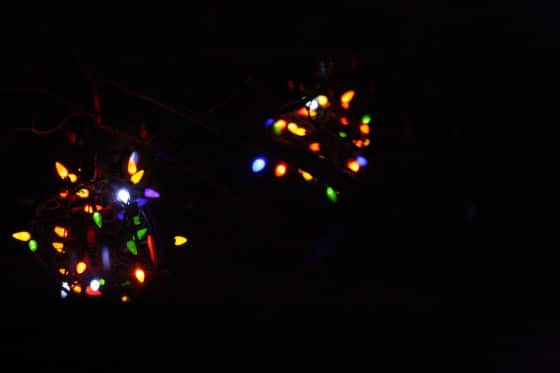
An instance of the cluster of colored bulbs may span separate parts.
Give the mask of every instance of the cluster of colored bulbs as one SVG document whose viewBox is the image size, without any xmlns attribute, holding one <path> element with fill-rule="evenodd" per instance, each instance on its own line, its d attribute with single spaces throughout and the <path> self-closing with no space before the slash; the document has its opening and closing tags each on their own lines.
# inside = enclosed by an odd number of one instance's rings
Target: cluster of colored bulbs
<svg viewBox="0 0 560 373">
<path fill-rule="evenodd" d="M 337 169 L 350 174 L 358 174 L 368 163 L 367 159 L 362 153 L 371 143 L 371 116 L 367 114 L 357 116 L 350 109 L 352 101 L 356 95 L 355 90 L 348 90 L 337 96 L 322 94 L 306 102 L 300 107 L 277 118 L 270 118 L 265 121 L 265 127 L 271 131 L 273 137 L 276 141 L 295 146 L 314 155 L 320 159 L 330 160 Z M 294 165 L 289 165 L 283 161 L 277 161 L 273 166 L 273 175 L 279 178 L 284 177 L 291 171 L 299 176 L 304 182 L 319 182 L 310 172 Z M 268 163 L 266 157 L 259 155 L 252 160 L 251 169 L 253 173 L 262 173 L 267 169 Z M 336 202 L 340 193 L 327 184 L 322 183 L 327 198 L 332 202 Z"/>
<path fill-rule="evenodd" d="M 115 178 L 94 177 L 90 180 L 81 181 L 78 173 L 71 172 L 67 166 L 60 162 L 55 162 L 55 169 L 63 184 L 62 190 L 53 198 L 38 208 L 35 219 L 30 231 L 20 231 L 12 234 L 13 238 L 26 243 L 30 251 L 39 255 L 46 264 L 55 270 L 60 286 L 60 296 L 65 299 L 69 296 L 109 297 L 119 299 L 123 302 L 129 302 L 131 298 L 139 295 L 142 287 L 157 267 L 158 257 L 157 241 L 153 234 L 150 219 L 145 207 L 149 200 L 160 198 L 160 194 L 152 188 L 143 186 L 145 170 L 139 168 L 139 157 L 137 152 L 133 152 L 128 159 L 126 167 L 127 179 Z M 183 236 L 174 236 L 174 242 L 176 246 L 184 245 L 188 239 Z"/>
</svg>

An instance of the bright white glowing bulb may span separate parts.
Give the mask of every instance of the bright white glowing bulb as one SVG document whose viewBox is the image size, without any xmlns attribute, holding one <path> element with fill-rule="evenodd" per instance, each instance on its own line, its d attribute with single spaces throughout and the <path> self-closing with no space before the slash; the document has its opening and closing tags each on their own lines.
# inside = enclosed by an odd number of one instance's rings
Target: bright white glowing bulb
<svg viewBox="0 0 560 373">
<path fill-rule="evenodd" d="M 68 283 L 69 282 L 64 281 L 63 283 L 62 281 L 62 288 L 68 290 L 66 291 L 70 291 L 70 287 Z"/>
<path fill-rule="evenodd" d="M 117 194 L 117 199 L 125 204 L 128 204 L 130 200 L 130 194 L 128 190 L 124 189 L 120 189 Z"/>
<path fill-rule="evenodd" d="M 90 281 L 90 287 L 94 292 L 99 290 L 100 284 L 99 280 L 95 279 Z"/>
<path fill-rule="evenodd" d="M 64 299 L 68 296 L 68 292 L 66 290 L 62 289 L 61 288 L 60 295 L 62 299 Z"/>
<path fill-rule="evenodd" d="M 313 99 L 313 100 L 308 101 L 305 105 L 309 110 L 314 111 L 318 109 L 320 105 L 317 99 Z"/>
</svg>

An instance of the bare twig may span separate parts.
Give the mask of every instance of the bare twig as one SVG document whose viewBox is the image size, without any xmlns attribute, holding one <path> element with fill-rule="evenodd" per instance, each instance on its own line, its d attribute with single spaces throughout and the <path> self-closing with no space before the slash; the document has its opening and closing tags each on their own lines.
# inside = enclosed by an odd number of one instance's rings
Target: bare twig
<svg viewBox="0 0 560 373">
<path fill-rule="evenodd" d="M 36 135 L 48 135 L 58 131 L 64 128 L 64 126 L 68 124 L 72 119 L 83 116 L 95 119 L 95 117 L 93 114 L 86 112 L 74 112 L 67 116 L 55 126 L 51 128 L 44 130 L 40 130 L 33 127 L 29 128 L 17 128 L 14 130 L 19 131 L 30 132 Z"/>
<path fill-rule="evenodd" d="M 136 91 L 124 86 L 123 84 L 110 80 L 103 80 L 106 84 L 110 85 L 128 95 L 136 97 L 152 104 L 168 112 L 172 113 L 181 118 L 188 121 L 193 124 L 199 127 L 204 129 L 214 135 L 222 138 L 222 134 L 215 129 L 209 126 L 203 121 L 183 111 L 180 111 L 169 104 L 163 102 L 152 97 L 146 95 L 140 92 Z"/>
<path fill-rule="evenodd" d="M 15 131 L 30 132 L 36 135 L 43 136 L 52 134 L 63 129 L 69 122 L 75 118 L 81 117 L 85 117 L 90 119 L 95 123 L 97 117 L 95 114 L 87 112 L 75 112 L 70 114 L 53 127 L 45 130 L 41 130 L 33 127 L 29 128 L 16 128 Z M 98 128 L 111 134 L 112 135 L 125 138 L 130 141 L 134 143 L 139 143 L 140 139 L 136 138 L 136 137 L 102 122 L 98 127 Z"/>
</svg>

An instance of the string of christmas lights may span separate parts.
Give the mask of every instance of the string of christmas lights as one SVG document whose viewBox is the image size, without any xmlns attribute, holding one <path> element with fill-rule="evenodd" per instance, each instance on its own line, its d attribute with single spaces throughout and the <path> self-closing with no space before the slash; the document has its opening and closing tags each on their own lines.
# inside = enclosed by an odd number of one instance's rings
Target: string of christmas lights
<svg viewBox="0 0 560 373">
<path fill-rule="evenodd" d="M 140 156 L 135 150 L 130 155 L 122 172 L 127 178 L 107 172 L 96 166 L 92 177 L 87 177 L 81 166 L 75 170 L 56 160 L 54 167 L 60 182 L 60 189 L 56 195 L 38 206 L 29 229 L 13 233 L 13 238 L 26 243 L 30 251 L 38 256 L 52 270 L 56 272 L 60 287 L 60 297 L 81 296 L 115 298 L 127 303 L 132 298 L 140 296 L 141 288 L 158 267 L 160 241 L 153 229 L 147 206 L 148 202 L 159 198 L 160 194 L 154 189 L 146 186 L 145 170 L 140 167 Z M 184 245 L 188 239 L 183 236 L 174 236 L 174 245 Z"/>
<path fill-rule="evenodd" d="M 11 237 L 25 244 L 31 253 L 42 262 L 55 278 L 62 299 L 101 299 L 126 303 L 139 298 L 146 283 L 155 277 L 160 265 L 162 252 L 167 245 L 183 246 L 189 241 L 182 235 L 173 236 L 173 243 L 161 239 L 155 229 L 148 202 L 160 198 L 160 193 L 149 185 L 152 175 L 141 162 L 139 150 L 121 154 L 131 147 L 151 148 L 145 123 L 141 123 L 137 137 L 110 126 L 100 119 L 98 94 L 94 98 L 95 114 L 87 112 L 72 112 L 56 125 L 48 129 L 28 128 L 15 128 L 39 136 L 49 136 L 63 130 L 67 141 L 79 155 L 77 160 L 53 161 L 53 170 L 57 177 L 57 191 L 36 207 L 34 215 L 26 229 L 13 233 Z M 80 133 L 68 126 L 81 118 L 94 125 L 93 131 L 86 128 Z M 110 136 L 101 138 L 101 134 Z"/>
<path fill-rule="evenodd" d="M 25 243 L 30 251 L 39 257 L 56 275 L 62 299 L 84 297 L 117 299 L 125 303 L 139 297 L 146 282 L 153 278 L 159 264 L 160 253 L 167 240 L 160 240 L 153 226 L 147 202 L 159 199 L 160 194 L 149 185 L 149 172 L 141 165 L 139 152 L 129 150 L 128 158 L 113 154 L 118 164 L 97 164 L 94 157 L 93 173 L 85 172 L 89 165 L 58 161 L 52 163 L 60 182 L 60 188 L 53 197 L 39 206 L 28 229 L 15 232 L 13 238 Z M 308 153 L 317 159 L 331 164 L 338 171 L 351 177 L 361 173 L 368 163 L 365 151 L 371 144 L 370 135 L 371 115 L 350 109 L 357 93 L 354 89 L 327 89 L 318 94 L 309 95 L 302 92 L 302 96 L 314 98 L 304 100 L 297 108 L 265 120 L 265 129 L 274 141 Z M 320 188 L 331 202 L 338 203 L 341 192 L 333 183 L 320 179 L 316 170 L 300 166 L 294 161 L 276 160 L 274 156 L 259 155 L 252 160 L 251 171 L 256 174 L 273 175 L 277 178 L 295 177 Z M 84 115 L 95 122 L 96 128 L 138 146 L 146 136 L 145 125 L 140 130 L 141 139 L 111 127 L 101 120 L 98 95 L 94 93 L 95 113 L 72 113 L 58 125 L 48 130 L 24 129 L 38 135 L 49 135 L 64 128 L 70 120 Z M 218 133 L 202 120 L 194 120 L 193 116 L 142 94 L 138 94 L 114 83 L 110 84 L 130 95 L 134 95 L 213 133 Z M 187 243 L 186 236 L 178 235 L 173 238 L 173 244 L 179 246 Z M 66 130 L 66 137 L 71 144 L 77 143 L 76 133 Z"/>
<path fill-rule="evenodd" d="M 351 105 L 357 94 L 355 89 L 338 89 L 331 88 L 302 101 L 299 106 L 285 113 L 266 119 L 265 128 L 273 141 L 287 146 L 296 151 L 310 153 L 317 159 L 328 162 L 339 172 L 353 177 L 361 172 L 367 166 L 366 149 L 371 146 L 371 134 L 372 116 L 367 113 L 360 113 L 351 109 Z M 341 191 L 315 176 L 315 172 L 279 159 L 273 156 L 259 155 L 253 158 L 251 162 L 251 171 L 256 174 L 267 174 L 279 178 L 294 176 L 305 182 L 319 186 L 329 200 L 334 203 L 338 202 Z M 272 162 L 268 162 L 270 158 L 275 158 Z M 304 86 L 300 84 L 304 91 Z"/>
</svg>

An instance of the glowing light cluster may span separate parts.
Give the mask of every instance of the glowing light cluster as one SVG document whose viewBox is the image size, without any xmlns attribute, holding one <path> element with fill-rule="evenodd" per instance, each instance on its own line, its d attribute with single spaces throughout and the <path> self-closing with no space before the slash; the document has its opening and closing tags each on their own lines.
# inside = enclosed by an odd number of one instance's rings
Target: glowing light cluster
<svg viewBox="0 0 560 373">
<path fill-rule="evenodd" d="M 61 280 L 60 295 L 62 299 L 85 296 L 89 297 L 116 296 L 119 301 L 128 302 L 136 297 L 156 267 L 158 259 L 158 243 L 151 230 L 151 223 L 144 207 L 149 201 L 160 198 L 160 193 L 152 187 L 145 185 L 148 180 L 140 162 L 140 155 L 136 152 L 132 152 L 126 161 L 125 174 L 127 178 L 107 177 L 89 179 L 81 174 L 81 167 L 76 174 L 63 162 L 55 161 L 55 169 L 62 187 L 50 202 L 42 204 L 38 208 L 32 229 L 14 232 L 12 236 L 15 240 L 26 243 L 30 251 L 36 254 L 47 263 L 55 263 L 52 269 Z M 169 244 L 180 246 L 187 244 L 187 237 L 178 234 Z"/>
<path fill-rule="evenodd" d="M 359 95 L 356 89 L 347 89 L 338 90 L 330 88 L 318 94 L 315 91 L 311 99 L 304 100 L 300 106 L 275 118 L 266 119 L 265 126 L 276 142 L 309 152 L 322 161 L 334 163 L 335 168 L 345 175 L 354 174 L 361 174 L 368 163 L 366 156 L 363 152 L 371 143 L 372 126 L 373 120 L 371 114 L 358 113 L 356 100 Z M 340 198 L 340 191 L 334 189 L 327 183 L 314 176 L 314 171 L 298 168 L 296 164 L 290 165 L 280 160 L 273 161 L 271 156 L 266 160 L 262 155 L 254 158 L 251 167 L 252 172 L 271 175 L 277 178 L 286 178 L 293 174 L 305 183 L 321 186 L 330 202 L 338 202 Z M 271 172 L 265 171 L 270 163 Z M 297 172 L 291 173 L 292 166 Z M 307 96 L 304 91 L 301 96 Z"/>
</svg>

